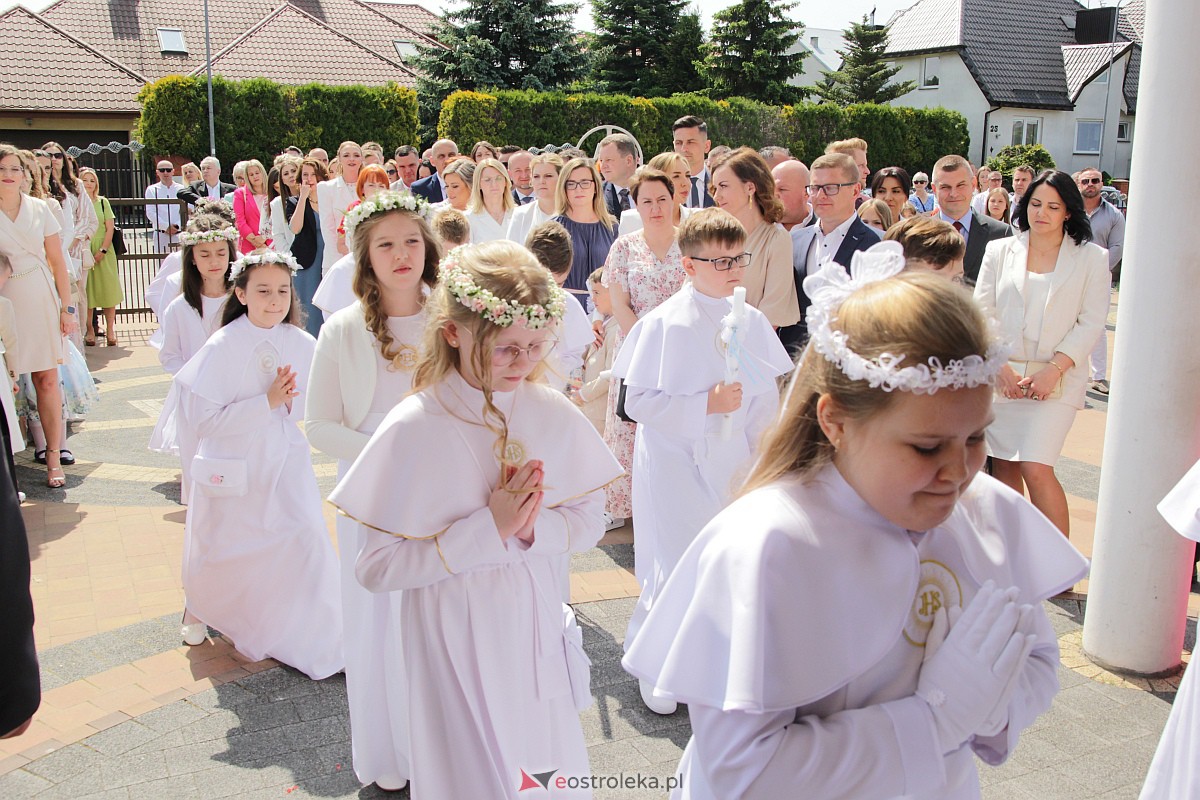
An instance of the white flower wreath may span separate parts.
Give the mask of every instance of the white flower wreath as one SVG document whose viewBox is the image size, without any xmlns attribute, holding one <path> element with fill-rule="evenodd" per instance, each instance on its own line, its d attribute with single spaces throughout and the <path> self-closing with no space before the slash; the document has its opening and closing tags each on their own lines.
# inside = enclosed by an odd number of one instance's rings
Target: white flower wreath
<svg viewBox="0 0 1200 800">
<path fill-rule="evenodd" d="M 926 363 L 900 367 L 906 356 L 886 353 L 869 360 L 852 351 L 845 333 L 832 328 L 838 308 L 853 292 L 868 284 L 893 277 L 904 269 L 905 263 L 902 247 L 896 242 L 886 241 L 854 254 L 849 274 L 837 263 L 827 260 L 815 274 L 804 279 L 804 291 L 813 300 L 806 316 L 813 348 L 852 380 L 864 380 L 874 389 L 909 391 L 918 394 L 931 394 L 940 389 L 971 388 L 992 383 L 1001 368 L 1006 364 L 1010 348 L 994 337 L 984 356 L 972 355 L 943 364 L 940 359 L 931 356 Z"/>
<path fill-rule="evenodd" d="M 545 305 L 533 304 L 527 305 L 497 297 L 494 293 L 478 285 L 458 260 L 456 255 L 463 247 L 459 247 L 444 257 L 440 265 L 439 280 L 460 304 L 477 313 L 484 319 L 500 327 L 516 326 L 536 330 L 563 318 L 568 300 L 566 293 L 556 285 L 552 287 L 551 298 Z"/>
<path fill-rule="evenodd" d="M 239 235 L 235 227 L 230 226 L 213 230 L 192 232 L 186 231 L 180 233 L 178 237 L 181 244 L 187 246 L 192 246 L 202 243 L 210 243 L 223 241 L 234 242 L 238 241 Z"/>
<path fill-rule="evenodd" d="M 362 202 L 345 213 L 342 222 L 347 242 L 352 241 L 355 230 L 360 223 L 378 213 L 395 210 L 402 210 L 414 212 L 426 217 L 428 204 L 424 199 L 407 192 L 385 190 L 379 192 L 373 197 Z"/>
<path fill-rule="evenodd" d="M 263 252 L 244 255 L 232 263 L 230 270 L 230 280 L 235 280 L 242 271 L 251 266 L 268 263 L 281 265 L 290 269 L 293 275 L 301 269 L 301 265 L 289 254 L 283 254 L 268 250 Z"/>
</svg>

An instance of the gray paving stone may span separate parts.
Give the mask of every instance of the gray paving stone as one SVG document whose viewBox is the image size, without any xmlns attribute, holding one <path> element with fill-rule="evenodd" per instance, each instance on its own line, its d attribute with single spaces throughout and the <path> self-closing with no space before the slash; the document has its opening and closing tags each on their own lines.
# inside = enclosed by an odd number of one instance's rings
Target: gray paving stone
<svg viewBox="0 0 1200 800">
<path fill-rule="evenodd" d="M 191 775 L 183 775 L 142 782 L 126 787 L 129 794 L 130 800 L 164 800 L 168 798 L 172 800 L 198 800 L 201 796 Z"/>
<path fill-rule="evenodd" d="M 137 721 L 141 724 L 161 734 L 171 732 L 195 722 L 208 716 L 208 711 L 189 702 L 180 702 L 167 705 L 138 716 Z"/>
<path fill-rule="evenodd" d="M 98 733 L 84 740 L 86 746 L 106 756 L 118 756 L 155 739 L 158 734 L 134 720 L 130 720 Z"/>
<path fill-rule="evenodd" d="M 136 755 L 128 755 L 102 763 L 97 772 L 100 785 L 107 790 L 168 778 L 168 774 L 165 760 L 161 751 Z"/>
<path fill-rule="evenodd" d="M 31 798 L 54 785 L 52 781 L 24 769 L 18 769 L 0 776 L 0 796 L 9 800 L 23 800 L 27 798 Z"/>
<path fill-rule="evenodd" d="M 95 769 L 105 759 L 100 753 L 89 747 L 76 743 L 61 748 L 25 766 L 25 770 L 56 784 L 87 771 Z M 6 796 L 4 792 L 0 786 L 0 796 Z"/>
</svg>

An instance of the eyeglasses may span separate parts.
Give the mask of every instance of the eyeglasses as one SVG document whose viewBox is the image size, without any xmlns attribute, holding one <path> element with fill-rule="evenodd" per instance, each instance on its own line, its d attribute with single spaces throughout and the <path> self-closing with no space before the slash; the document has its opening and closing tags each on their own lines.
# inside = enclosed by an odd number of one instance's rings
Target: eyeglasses
<svg viewBox="0 0 1200 800">
<path fill-rule="evenodd" d="M 1102 184 L 1102 178 L 1082 178 L 1078 181 L 1082 185 L 1098 185 Z"/>
<path fill-rule="evenodd" d="M 691 257 L 691 260 L 711 263 L 716 271 L 728 271 L 735 267 L 748 267 L 751 261 L 751 253 L 744 252 L 736 256 L 711 258 Z"/>
<path fill-rule="evenodd" d="M 49 156 L 55 160 L 62 160 L 65 158 L 65 154 L 61 152 L 51 152 Z"/>
<path fill-rule="evenodd" d="M 524 352 L 530 362 L 535 363 L 542 361 L 553 349 L 557 343 L 556 339 L 550 338 L 537 341 L 524 348 L 513 345 L 503 345 L 494 347 L 492 361 L 493 366 L 502 367 L 514 364 Z"/>
<path fill-rule="evenodd" d="M 397 176 L 397 170 L 393 169 L 387 169 L 386 172 L 389 176 Z"/>
<path fill-rule="evenodd" d="M 568 192 L 576 189 L 592 189 L 595 185 L 595 181 L 591 179 L 585 179 L 583 180 L 568 180 L 564 183 L 564 187 Z"/>
<path fill-rule="evenodd" d="M 817 184 L 809 185 L 806 189 L 808 195 L 814 196 L 823 192 L 827 196 L 831 197 L 837 195 L 842 187 L 854 186 L 857 182 L 846 182 L 847 183 Z"/>
<path fill-rule="evenodd" d="M 172 168 L 159 168 L 158 167 L 157 172 L 162 173 L 170 173 L 174 171 L 174 169 Z"/>
</svg>

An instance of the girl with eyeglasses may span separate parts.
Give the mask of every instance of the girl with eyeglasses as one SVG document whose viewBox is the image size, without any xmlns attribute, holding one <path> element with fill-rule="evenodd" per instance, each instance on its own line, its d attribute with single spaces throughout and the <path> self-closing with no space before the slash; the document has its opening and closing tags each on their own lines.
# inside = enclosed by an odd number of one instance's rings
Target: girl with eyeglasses
<svg viewBox="0 0 1200 800">
<path fill-rule="evenodd" d="M 364 528 L 355 570 L 358 581 L 372 592 L 403 591 L 400 637 L 407 671 L 413 799 L 518 797 L 523 771 L 559 770 L 565 777 L 591 774 L 578 711 L 591 703 L 588 667 L 575 617 L 560 599 L 558 577 L 562 556 L 595 546 L 602 534 L 603 487 L 622 471 L 592 426 L 568 398 L 542 383 L 543 361 L 553 348 L 569 299 L 529 251 L 513 242 L 497 241 L 457 248 L 442 260 L 439 280 L 426 301 L 428 323 L 410 394 L 391 411 L 331 495 L 329 501 Z M 566 790 L 555 797 L 591 797 L 590 790 Z"/>
<path fill-rule="evenodd" d="M 589 158 L 575 158 L 566 163 L 560 174 L 556 191 L 556 221 L 563 225 L 571 235 L 574 254 L 571 270 L 564 287 L 582 301 L 582 297 L 587 295 L 587 276 L 603 265 L 617 234 L 617 222 L 609 213 L 603 197 L 601 176 Z"/>
</svg>

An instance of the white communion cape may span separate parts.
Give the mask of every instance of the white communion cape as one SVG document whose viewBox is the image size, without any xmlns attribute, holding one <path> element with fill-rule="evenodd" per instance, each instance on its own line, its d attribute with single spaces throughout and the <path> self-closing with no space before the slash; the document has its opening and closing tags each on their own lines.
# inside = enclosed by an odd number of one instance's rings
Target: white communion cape
<svg viewBox="0 0 1200 800">
<path fill-rule="evenodd" d="M 329 500 L 369 529 L 357 566 L 358 579 L 371 591 L 404 590 L 401 636 L 410 689 L 411 789 L 413 800 L 468 798 L 504 800 L 517 797 L 522 774 L 558 770 L 558 775 L 588 775 L 588 758 L 568 676 L 557 575 L 563 555 L 592 548 L 603 534 L 603 487 L 621 474 L 621 468 L 586 418 L 567 398 L 545 386 L 524 381 L 515 391 L 493 395 L 509 423 L 507 452 L 499 454 L 496 433 L 481 424 L 484 396 L 453 371 L 444 381 L 406 398 L 389 414 Z M 533 545 L 501 541 L 487 503 L 500 475 L 500 454 L 513 466 L 534 458 L 544 461 L 546 487 Z M 591 797 L 590 791 L 553 791 L 551 798 Z"/>
<path fill-rule="evenodd" d="M 180 390 L 179 425 L 188 427 L 198 446 L 189 471 L 193 478 L 185 531 L 183 581 L 189 611 L 230 638 L 242 654 L 253 660 L 273 657 L 319 680 L 343 669 L 341 612 L 337 557 L 322 516 L 320 492 L 314 475 L 308 443 L 296 424 L 302 417 L 315 340 L 304 331 L 289 324 L 259 329 L 245 315 L 219 330 L 175 377 Z M 270 409 L 265 395 L 280 366 L 289 366 L 297 373 L 298 396 L 287 406 Z"/>
<path fill-rule="evenodd" d="M 1200 669 L 1189 664 L 1182 680 L 1140 796 L 1140 800 L 1171 800 L 1200 797 L 1200 699 L 1197 673 Z M 1180 535 L 1200 542 L 1200 462 L 1196 463 L 1159 504 L 1158 511 Z"/>
<path fill-rule="evenodd" d="M 684 788 L 673 797 L 705 800 L 741 796 L 753 785 L 757 797 L 977 799 L 979 787 L 971 750 L 990 764 L 1001 763 L 1016 744 L 1019 733 L 1048 708 L 1057 689 L 1058 643 L 1039 602 L 1073 585 L 1086 571 L 1086 561 L 1038 510 L 989 476 L 978 474 L 946 522 L 923 534 L 912 534 L 886 521 L 859 496 L 830 464 L 808 481 L 785 479 L 745 494 L 716 516 L 687 551 L 622 662 L 627 671 L 688 706 L 694 732 L 680 766 Z M 943 758 L 927 704 L 914 696 L 931 620 L 938 606 L 965 606 L 988 579 L 1020 589 L 1020 602 L 1036 605 L 1039 637 L 1009 707 L 1008 727 L 996 736 L 981 737 Z"/>
</svg>

